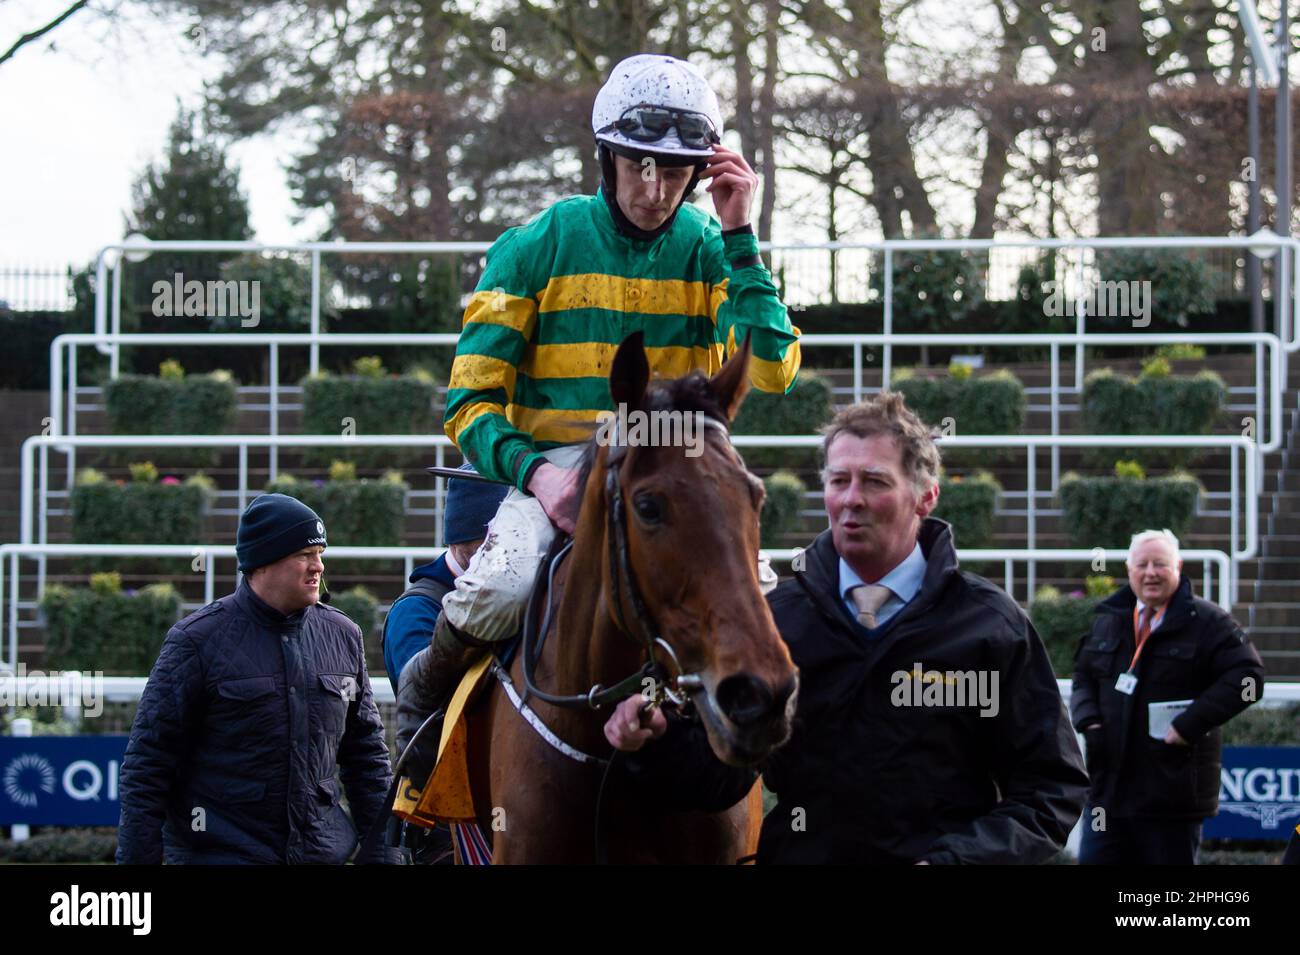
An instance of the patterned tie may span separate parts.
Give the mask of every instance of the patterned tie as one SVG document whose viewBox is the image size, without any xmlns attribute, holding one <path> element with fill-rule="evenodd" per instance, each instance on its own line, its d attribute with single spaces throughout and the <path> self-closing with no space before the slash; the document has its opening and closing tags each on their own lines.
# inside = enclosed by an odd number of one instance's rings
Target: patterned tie
<svg viewBox="0 0 1300 955">
<path fill-rule="evenodd" d="M 867 629 L 875 629 L 877 625 L 876 614 L 892 595 L 892 591 L 888 587 L 877 585 L 859 585 L 852 588 L 849 592 L 849 596 L 858 609 L 857 621 Z"/>
<path fill-rule="evenodd" d="M 1144 606 L 1139 612 L 1139 630 L 1137 638 L 1137 646 L 1141 647 L 1150 634 L 1152 614 L 1151 608 Z"/>
</svg>

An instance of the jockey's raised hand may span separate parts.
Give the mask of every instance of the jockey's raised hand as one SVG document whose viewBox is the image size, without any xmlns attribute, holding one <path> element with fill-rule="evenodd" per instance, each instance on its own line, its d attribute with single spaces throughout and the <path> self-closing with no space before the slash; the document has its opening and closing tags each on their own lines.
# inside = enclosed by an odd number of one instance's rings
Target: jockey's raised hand
<svg viewBox="0 0 1300 955">
<path fill-rule="evenodd" d="M 749 225 L 752 202 L 758 183 L 758 177 L 741 154 L 714 144 L 712 157 L 707 160 L 708 166 L 699 174 L 701 179 L 713 179 L 705 190 L 711 194 L 723 231 L 729 230 Z"/>
<path fill-rule="evenodd" d="M 639 751 L 647 740 L 660 738 L 668 729 L 667 719 L 661 708 L 655 707 L 646 714 L 641 711 L 647 700 L 638 693 L 620 703 L 605 725 L 604 732 L 607 740 L 615 749 L 627 752 Z"/>
<path fill-rule="evenodd" d="M 578 494 L 577 481 L 578 472 L 574 469 L 564 468 L 548 463 L 539 466 L 530 479 L 527 489 L 538 501 L 553 524 L 565 533 L 572 534 L 575 527 L 574 518 Z"/>
</svg>

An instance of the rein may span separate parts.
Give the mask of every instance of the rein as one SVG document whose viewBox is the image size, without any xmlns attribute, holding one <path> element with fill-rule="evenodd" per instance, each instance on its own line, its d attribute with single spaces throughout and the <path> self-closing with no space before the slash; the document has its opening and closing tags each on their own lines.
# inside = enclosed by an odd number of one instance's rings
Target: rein
<svg viewBox="0 0 1300 955">
<path fill-rule="evenodd" d="M 608 763 L 605 759 L 584 754 L 560 740 L 526 703 L 531 696 L 561 708 L 597 710 L 644 691 L 646 678 L 652 680 L 652 692 L 647 692 L 647 709 L 668 702 L 680 706 L 687 702 L 689 692 L 702 686 L 700 675 L 684 673 L 671 646 L 660 636 L 632 569 L 628 540 L 626 508 L 619 478 L 629 445 L 620 440 L 616 419 L 612 424 L 606 463 L 605 491 L 609 570 L 614 592 L 610 595 L 617 629 L 642 646 L 646 659 L 641 668 L 608 688 L 596 683 L 583 694 L 559 695 L 544 691 L 536 685 L 535 672 L 555 612 L 553 580 L 556 567 L 570 551 L 574 542 L 570 538 L 539 571 L 533 597 L 526 608 L 522 634 L 522 671 L 525 690 L 521 698 L 503 667 L 494 663 L 493 670 L 517 711 L 554 749 L 581 763 Z M 655 647 L 662 648 L 673 663 L 677 676 L 669 679 L 662 665 L 655 660 Z M 729 427 L 715 418 L 703 417 L 704 426 L 720 431 L 730 442 Z M 537 591 L 545 589 L 545 609 L 539 626 L 535 626 Z M 623 598 L 626 593 L 635 627 L 631 627 L 623 611 Z"/>
</svg>

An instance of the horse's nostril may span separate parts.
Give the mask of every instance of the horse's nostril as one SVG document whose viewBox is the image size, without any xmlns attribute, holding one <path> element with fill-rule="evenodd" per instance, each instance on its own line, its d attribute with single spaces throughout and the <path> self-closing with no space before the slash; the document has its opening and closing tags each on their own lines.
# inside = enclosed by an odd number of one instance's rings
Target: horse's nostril
<svg viewBox="0 0 1300 955">
<path fill-rule="evenodd" d="M 766 685 L 756 678 L 747 674 L 741 674 L 728 677 L 719 684 L 715 692 L 718 707 L 737 727 L 749 726 L 768 715 L 774 704 L 773 695 Z"/>
</svg>

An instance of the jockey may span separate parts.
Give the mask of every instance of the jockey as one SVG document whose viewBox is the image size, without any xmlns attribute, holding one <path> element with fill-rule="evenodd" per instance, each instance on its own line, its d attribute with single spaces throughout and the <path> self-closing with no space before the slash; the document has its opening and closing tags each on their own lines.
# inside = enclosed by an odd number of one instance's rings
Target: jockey
<svg viewBox="0 0 1300 955">
<path fill-rule="evenodd" d="M 514 485 L 489 527 L 488 537 L 446 598 L 432 640 L 403 671 L 399 692 L 430 713 L 447 701 L 462 671 L 484 647 L 516 634 L 536 572 L 558 529 L 571 534 L 580 497 L 575 468 L 591 429 L 581 426 L 614 409 L 607 382 L 612 356 L 623 338 L 642 330 L 653 374 L 675 379 L 695 370 L 712 375 L 749 335 L 753 353 L 748 375 L 756 388 L 781 395 L 793 388 L 800 365 L 799 336 L 760 257 L 749 213 L 758 178 L 742 156 L 721 146 L 722 119 L 717 99 L 705 78 L 690 64 L 670 56 L 643 54 L 620 61 L 595 99 L 592 124 L 603 174 L 597 194 L 562 199 L 526 225 L 506 231 L 488 251 L 486 268 L 466 311 L 447 393 L 445 432 L 480 473 Z M 700 179 L 706 179 L 720 223 L 686 200 Z M 759 580 L 765 593 L 776 585 L 776 576 L 761 558 Z"/>
</svg>

